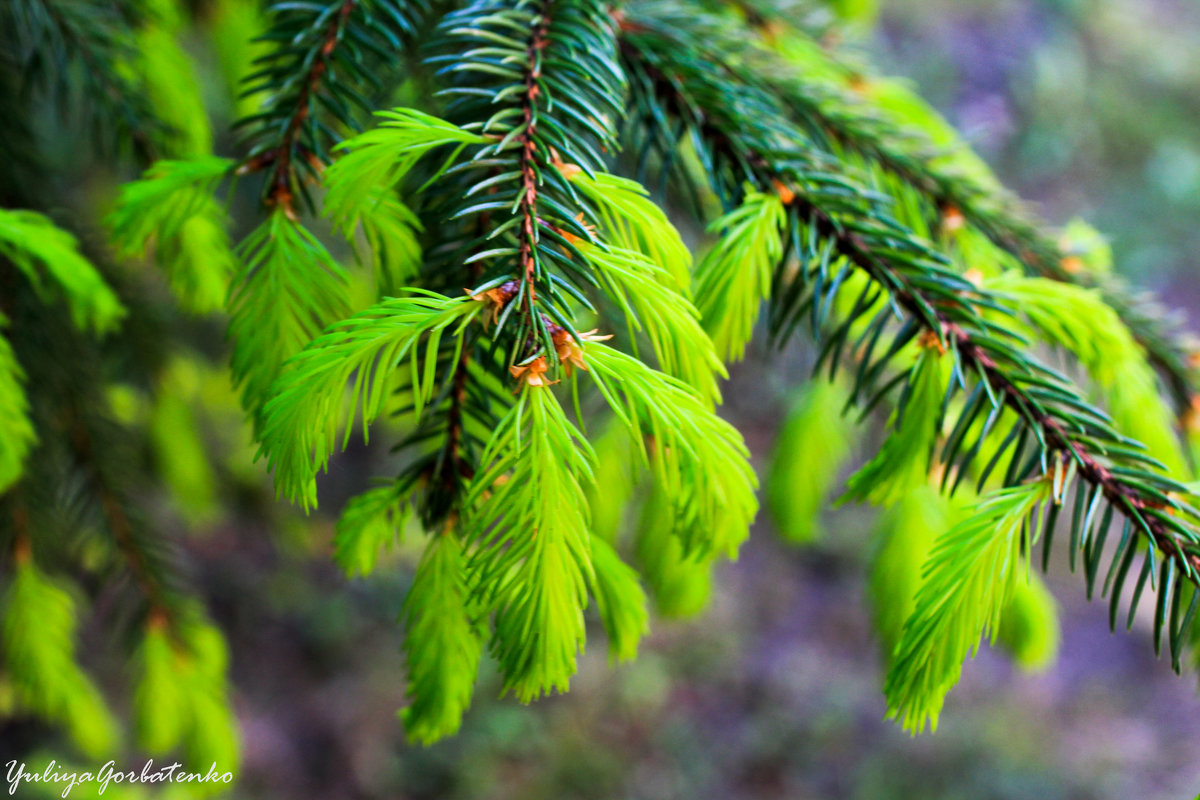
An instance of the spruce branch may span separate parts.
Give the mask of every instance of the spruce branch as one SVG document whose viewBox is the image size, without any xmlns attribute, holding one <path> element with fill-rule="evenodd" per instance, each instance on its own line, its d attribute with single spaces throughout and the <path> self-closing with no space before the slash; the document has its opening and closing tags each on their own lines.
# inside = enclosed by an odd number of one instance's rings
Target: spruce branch
<svg viewBox="0 0 1200 800">
<path fill-rule="evenodd" d="M 596 285 L 576 242 L 596 242 L 594 212 L 570 184 L 570 176 L 581 169 L 591 174 L 603 167 L 603 152 L 615 149 L 615 121 L 621 113 L 624 85 L 615 57 L 615 34 L 605 9 L 593 0 L 552 0 L 548 2 L 480 2 L 448 15 L 442 26 L 441 54 L 430 60 L 454 81 L 443 93 L 452 98 L 446 113 L 451 121 L 489 140 L 454 171 L 463 179 L 464 194 L 449 213 L 450 219 L 471 219 L 489 213 L 494 227 L 479 244 L 489 244 L 470 261 L 481 261 L 488 288 L 515 279 L 516 297 L 497 317 L 497 336 L 513 320 L 517 326 L 508 355 L 512 364 L 532 356 L 530 344 L 545 350 L 555 368 L 555 328 L 560 328 L 576 339 L 571 307 Z"/>
<path fill-rule="evenodd" d="M 427 529 L 439 529 L 448 516 L 457 511 L 464 483 L 476 470 L 469 454 L 479 447 L 480 432 L 494 426 L 489 397 L 503 390 L 493 385 L 485 389 L 479 364 L 490 361 L 482 349 L 489 343 L 472 332 L 451 348 L 443 348 L 433 355 L 433 374 L 440 376 L 437 389 L 431 392 L 429 407 L 414 420 L 415 428 L 396 449 L 416 451 L 416 456 L 395 481 L 406 501 L 411 499 Z M 384 199 L 416 168 L 428 184 L 437 184 L 467 146 L 483 144 L 486 139 L 426 114 L 407 109 L 379 113 L 383 124 L 338 146 L 346 152 L 326 172 L 325 212 L 341 230 L 365 227 Z M 425 283 L 452 293 L 462 292 L 463 283 L 478 284 L 483 262 L 474 256 L 485 251 L 483 244 L 472 245 L 465 255 L 457 253 L 426 267 L 438 280 Z M 485 212 L 472 222 L 471 240 L 483 241 L 490 229 L 490 214 Z M 429 172 L 419 165 L 428 154 L 448 150 L 450 155 L 425 162 L 440 165 Z M 416 221 L 417 216 L 394 200 L 388 202 Z M 462 308 L 473 313 L 481 308 L 469 302 Z M 405 392 L 416 387 L 405 383 Z M 486 295 L 478 294 L 475 299 L 486 300 Z"/>
<path fill-rule="evenodd" d="M 267 93 L 261 111 L 240 120 L 236 126 L 247 130 L 248 154 L 236 173 L 266 172 L 261 201 L 269 215 L 240 246 L 241 267 L 229 296 L 230 334 L 234 342 L 233 369 L 245 406 L 258 428 L 263 405 L 284 361 L 328 325 L 345 316 L 349 309 L 347 274 L 314 235 L 300 223 L 297 206 L 300 197 L 308 211 L 317 210 L 308 188 L 331 161 L 330 151 L 347 133 L 360 130 L 358 115 L 373 108 L 367 96 L 383 87 L 375 71 L 396 62 L 404 40 L 411 37 L 424 6 L 384 0 L 338 0 L 319 4 L 282 2 L 272 7 L 272 28 L 261 38 L 273 47 L 255 62 L 262 68 L 246 78 L 247 94 Z M 372 244 L 390 244 L 410 253 L 415 248 L 412 215 L 390 196 L 359 198 L 353 208 L 331 216 L 349 238 L 361 222 Z M 381 285 L 389 284 L 379 255 Z"/>
<path fill-rule="evenodd" d="M 888 146 L 897 139 L 913 140 L 919 136 L 916 131 L 889 129 L 880 121 L 878 129 L 871 130 L 869 118 L 853 114 L 836 115 L 837 100 L 813 92 L 802 97 L 808 103 L 803 113 L 815 119 L 836 142 L 880 164 L 885 170 L 927 193 L 943 212 L 957 210 L 967 222 L 986 234 L 991 241 L 1018 259 L 1029 273 L 1067 283 L 1101 290 L 1105 303 L 1114 309 L 1145 349 L 1148 357 L 1166 378 L 1182 419 L 1191 410 L 1200 394 L 1200 374 L 1196 367 L 1196 345 L 1179 324 L 1177 319 L 1147 291 L 1136 294 L 1119 278 L 1112 275 L 1095 275 L 1080 269 L 1060 245 L 1007 191 L 980 186 L 967 175 L 945 172 L 935 165 L 936 151 L 930 146 L 921 146 L 911 155 Z M 784 101 L 799 103 L 802 84 L 790 81 L 779 90 Z"/>
<path fill-rule="evenodd" d="M 167 549 L 162 538 L 145 529 L 125 496 L 124 488 L 112 474 L 112 467 L 108 460 L 99 456 L 98 447 L 112 451 L 113 441 L 97 444 L 97 436 L 109 439 L 103 422 L 91 416 L 85 407 L 76 406 L 68 409 L 68 436 L 77 468 L 84 474 L 114 548 L 124 562 L 145 603 L 146 618 L 160 620 L 172 631 L 176 631 L 183 597 L 175 558 Z"/>
<path fill-rule="evenodd" d="M 142 85 L 127 67 L 135 56 L 124 34 L 130 27 L 138 24 L 139 10 L 131 3 L 51 0 L 13 0 L 0 6 L 0 39 L 28 88 L 44 91 L 64 116 L 72 109 L 82 109 L 81 125 L 93 133 L 98 149 L 104 154 L 120 152 L 126 144 L 132 147 L 134 157 L 141 163 L 152 162 L 174 135 L 154 111 Z"/>
<path fill-rule="evenodd" d="M 249 149 L 239 173 L 264 172 L 263 201 L 294 218 L 298 194 L 311 211 L 314 207 L 306 185 L 331 161 L 330 149 L 343 138 L 337 126 L 356 133 L 360 128 L 356 113 L 373 110 L 368 95 L 380 90 L 384 84 L 376 74 L 377 69 L 394 70 L 404 41 L 412 36 L 425 9 L 422 2 L 402 3 L 391 0 L 333 0 L 321 3 L 277 3 L 269 9 L 271 29 L 260 39 L 274 48 L 255 62 L 262 67 L 246 78 L 245 96 L 269 91 L 261 111 L 240 120 L 235 127 L 245 129 Z"/>
<path fill-rule="evenodd" d="M 1070 284 L 1099 289 L 1106 304 L 1116 311 L 1164 378 L 1174 398 L 1181 423 L 1186 427 L 1200 396 L 1200 377 L 1196 344 L 1170 312 L 1148 292 L 1135 292 L 1116 275 L 1087 272 L 1017 197 L 976 171 L 961 168 L 961 158 L 947 158 L 946 149 L 936 146 L 925 131 L 891 118 L 886 108 L 879 109 L 832 81 L 806 78 L 774 53 L 744 47 L 746 59 L 735 68 L 744 79 L 770 90 L 809 135 L 848 154 L 855 154 L 930 198 L 935 223 L 958 215 L 1018 261 L 1027 273 Z M 803 41 L 804 58 L 823 60 L 815 75 L 841 75 L 848 85 L 866 93 L 875 79 L 860 68 L 845 67 L 832 56 L 822 59 L 826 49 L 815 41 Z M 747 20 L 785 55 L 789 41 L 808 36 L 776 15 Z M 738 50 L 736 35 L 725 32 L 721 40 L 727 53 Z M 779 26 L 787 27 L 788 37 L 777 36 Z"/>
<path fill-rule="evenodd" d="M 521 97 L 523 128 L 515 139 L 520 152 L 519 160 L 520 184 L 519 206 L 520 210 L 518 270 L 525 284 L 524 298 L 526 315 L 533 317 L 536 300 L 536 266 L 534 252 L 537 246 L 539 226 L 537 207 L 537 120 L 535 116 L 541 88 L 542 52 L 546 46 L 549 23 L 549 15 L 554 0 L 545 0 L 536 12 L 539 18 L 530 32 L 526 52 L 524 93 Z"/>
<path fill-rule="evenodd" d="M 1065 380 L 1021 351 L 1021 338 L 985 316 L 1005 309 L 1002 299 L 975 286 L 950 270 L 944 258 L 893 220 L 884 200 L 843 175 L 832 175 L 800 130 L 790 124 L 772 96 L 745 84 L 731 92 L 729 69 L 718 53 L 685 36 L 664 20 L 636 17 L 623 25 L 622 53 L 633 80 L 634 104 L 644 125 L 677 119 L 697 146 L 719 196 L 739 197 L 743 180 L 761 192 L 776 192 L 790 211 L 784 242 L 800 267 L 789 272 L 778 267 L 772 300 L 772 327 L 783 336 L 790 334 L 806 309 L 823 344 L 822 356 L 837 361 L 846 343 L 849 321 L 828 332 L 830 302 L 852 270 L 860 270 L 889 305 L 876 313 L 872 302 L 856 302 L 853 318 L 874 311 L 863 351 L 853 396 L 890 391 L 894 381 L 879 390 L 874 384 L 901 346 L 922 334 L 952 354 L 954 373 L 947 397 L 962 391 L 967 401 L 941 455 L 943 461 L 964 472 L 980 450 L 962 445 L 972 421 L 986 417 L 978 437 L 988 435 L 1004 407 L 1016 414 L 1022 430 L 1035 440 L 1031 453 L 1024 450 L 1025 435 L 1005 440 L 1016 444 L 1006 485 L 1022 482 L 1039 467 L 1046 474 L 1065 474 L 1082 479 L 1076 495 L 1088 500 L 1072 517 L 1073 543 L 1091 540 L 1101 499 L 1122 515 L 1150 545 L 1143 572 L 1152 572 L 1160 556 L 1178 586 L 1184 579 L 1196 583 L 1200 566 L 1200 538 L 1195 511 L 1178 499 L 1188 493 L 1184 486 L 1157 473 L 1140 445 L 1112 430 L 1105 415 L 1079 399 L 1079 392 Z M 890 349 L 875 360 L 873 347 L 893 318 L 900 328 Z M 1165 594 L 1159 594 L 1158 629 L 1166 615 Z M 1182 630 L 1171 626 L 1173 652 Z M 1169 594 L 1172 586 L 1164 582 L 1159 591 Z"/>
<path fill-rule="evenodd" d="M 407 615 L 413 704 L 404 717 L 411 736 L 428 741 L 455 729 L 469 700 L 475 636 L 487 635 L 509 687 L 524 702 L 567 685 L 584 641 L 583 611 L 594 596 L 615 658 L 631 657 L 646 626 L 645 602 L 633 572 L 606 543 L 593 540 L 584 494 L 594 486 L 594 452 L 581 430 L 569 421 L 552 384 L 569 381 L 581 424 L 578 373 L 588 372 L 659 482 L 674 514 L 665 531 L 677 538 L 675 560 L 702 560 L 706 571 L 717 555 L 734 557 L 756 511 L 755 480 L 741 436 L 712 411 L 722 367 L 705 334 L 684 282 L 689 257 L 678 234 L 640 186 L 602 171 L 623 107 L 624 81 L 616 60 L 615 31 L 606 8 L 593 0 L 486 0 L 449 13 L 439 30 L 437 63 L 448 80 L 447 122 L 406 108 L 383 113 L 380 127 L 342 143 L 346 153 L 326 171 L 326 210 L 341 230 L 355 229 L 366 212 L 412 177 L 422 188 L 405 195 L 423 228 L 438 230 L 446 240 L 430 250 L 418 276 L 425 286 L 333 325 L 283 366 L 263 410 L 260 437 L 279 489 L 309 505 L 316 499 L 313 479 L 336 447 L 347 381 L 366 426 L 383 413 L 414 418 L 414 429 L 397 449 L 418 451 L 394 481 L 355 500 L 338 527 L 338 557 L 349 570 L 368 571 L 405 505 L 415 506 L 431 540 Z M 578 317 L 600 310 L 604 300 L 625 314 L 632 332 L 644 333 L 661 365 L 684 381 L 656 371 L 637 358 L 598 344 L 612 336 L 575 330 Z M 436 636 L 428 605 L 444 605 L 458 633 Z"/>
</svg>

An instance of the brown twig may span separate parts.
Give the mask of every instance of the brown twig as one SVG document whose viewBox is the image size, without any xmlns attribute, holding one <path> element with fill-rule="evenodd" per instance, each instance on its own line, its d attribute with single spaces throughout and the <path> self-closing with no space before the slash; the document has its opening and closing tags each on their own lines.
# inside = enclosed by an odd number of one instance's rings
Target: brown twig
<svg viewBox="0 0 1200 800">
<path fill-rule="evenodd" d="M 280 208 L 290 217 L 295 218 L 294 161 L 297 155 L 307 159 L 316 167 L 324 166 L 318 156 L 305 148 L 299 142 L 302 126 L 309 117 L 313 96 L 328 72 L 329 60 L 340 39 L 349 19 L 359 0 L 343 0 L 338 12 L 332 16 L 321 39 L 318 51 L 301 83 L 294 108 L 276 146 L 245 162 L 238 170 L 238 175 L 269 169 L 270 174 L 265 203 Z"/>
<path fill-rule="evenodd" d="M 525 90 L 522 98 L 524 129 L 518 138 L 521 150 L 520 159 L 520 168 L 522 187 L 520 210 L 522 217 L 518 261 L 526 288 L 526 312 L 532 318 L 536 296 L 536 249 L 538 241 L 537 184 L 538 158 L 536 136 L 537 118 L 537 103 L 540 96 L 541 52 L 547 44 L 550 1 L 543 5 L 539 20 L 531 32 L 526 50 Z"/>
</svg>

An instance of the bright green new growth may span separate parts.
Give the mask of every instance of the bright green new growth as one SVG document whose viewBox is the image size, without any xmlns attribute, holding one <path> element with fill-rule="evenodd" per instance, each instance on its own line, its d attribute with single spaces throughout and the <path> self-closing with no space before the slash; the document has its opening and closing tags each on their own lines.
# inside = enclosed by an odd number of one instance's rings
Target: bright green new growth
<svg viewBox="0 0 1200 800">
<path fill-rule="evenodd" d="M 646 189 L 633 180 L 603 172 L 588 173 L 580 171 L 569 179 L 596 208 L 600 232 L 617 247 L 642 254 L 650 264 L 669 275 L 673 282 L 672 288 L 687 295 L 691 281 L 692 259 L 690 251 L 667 216 L 649 197 Z"/>
<path fill-rule="evenodd" d="M 0 255 L 19 269 L 41 295 L 60 296 L 66 303 L 76 328 L 102 334 L 114 329 L 125 315 L 125 309 L 94 266 L 80 253 L 76 238 L 40 214 L 30 211 L 0 209 Z"/>
<path fill-rule="evenodd" d="M 591 559 L 594 575 L 593 593 L 599 615 L 609 641 L 610 663 L 635 659 L 640 639 L 650 631 L 645 594 L 640 584 L 638 573 L 622 561 L 612 545 L 600 537 L 591 536 Z"/>
<path fill-rule="evenodd" d="M 298 352 L 327 325 L 344 317 L 350 306 L 345 271 L 311 233 L 281 211 L 276 211 L 240 244 L 238 253 L 244 264 L 229 298 L 230 334 L 235 344 L 231 365 L 233 376 L 242 389 L 244 402 L 259 429 L 262 425 L 261 410 L 270 395 L 270 390 L 286 359 Z"/>
<path fill-rule="evenodd" d="M 334 559 L 350 578 L 359 574 L 365 576 L 374 571 L 380 552 L 388 545 L 396 540 L 402 528 L 407 510 L 405 493 L 396 484 L 374 488 L 356 496 L 346 503 L 339 518 L 334 539 Z"/>
<path fill-rule="evenodd" d="M 174 502 L 187 522 L 196 525 L 210 524 L 219 518 L 221 513 L 218 497 L 218 480 L 214 466 L 210 463 L 197 403 L 204 391 L 204 382 L 225 381 L 225 373 L 211 371 L 192 357 L 181 356 L 172 360 L 163 370 L 149 413 L 149 433 L 157 463 Z"/>
<path fill-rule="evenodd" d="M 633 331 L 644 331 L 663 371 L 682 380 L 697 391 L 710 404 L 720 403 L 718 380 L 727 374 L 698 318 L 698 313 L 681 288 L 671 286 L 673 280 L 665 270 L 640 252 L 614 247 L 605 249 L 581 243 L 579 247 L 597 269 L 598 277 L 609 297 L 625 314 L 633 338 Z"/>
<path fill-rule="evenodd" d="M 670 618 L 685 618 L 699 613 L 709 602 L 713 589 L 716 554 L 703 555 L 698 553 L 686 554 L 679 535 L 676 507 L 664 489 L 656 483 L 645 503 L 638 521 L 634 546 L 634 556 L 650 588 L 656 611 L 662 616 Z"/>
<path fill-rule="evenodd" d="M 365 441 L 369 425 L 380 414 L 394 387 L 394 373 L 407 358 L 413 399 L 418 415 L 434 394 L 438 349 L 444 332 L 457 324 L 450 332 L 461 349 L 463 329 L 481 309 L 467 297 L 449 298 L 426 292 L 412 297 L 389 299 L 332 326 L 286 363 L 262 415 L 262 447 L 279 493 L 308 507 L 316 505 L 316 474 L 324 470 L 337 445 L 339 427 L 345 426 L 341 447 L 348 443 L 354 416 L 360 413 Z M 348 401 L 345 388 L 353 376 L 353 383 Z"/>
<path fill-rule="evenodd" d="M 485 139 L 436 118 L 412 109 L 398 109 L 388 112 L 378 112 L 377 116 L 385 121 L 378 127 L 341 143 L 337 149 L 345 152 L 329 169 L 324 177 L 326 191 L 322 212 L 332 220 L 336 228 L 352 241 L 357 229 L 363 232 L 380 288 L 394 294 L 416 277 L 421 261 L 419 234 L 423 227 L 418 217 L 391 192 L 428 152 L 449 145 L 457 146 L 439 171 L 428 178 L 433 180 L 452 163 L 466 144 L 481 144 Z"/>
<path fill-rule="evenodd" d="M 0 493 L 18 480 L 22 473 L 27 455 L 36 442 L 36 433 L 29 418 L 29 406 L 24 387 L 25 374 L 3 333 L 7 320 L 0 314 Z"/>
<path fill-rule="evenodd" d="M 116 207 L 107 220 L 114 249 L 124 258 L 143 257 L 152 250 L 156 264 L 165 271 L 176 294 L 185 307 L 198 313 L 206 313 L 223 308 L 230 280 L 236 269 L 236 261 L 226 229 L 226 214 L 213 197 L 216 188 L 234 166 L 232 160 L 210 156 L 198 156 L 187 160 L 157 161 L 141 178 L 123 186 Z"/>
<path fill-rule="evenodd" d="M 840 473 L 857 441 L 857 430 L 843 412 L 847 402 L 847 389 L 838 382 L 810 382 L 797 394 L 778 434 L 766 481 L 767 506 L 781 535 L 790 542 L 802 544 L 820 537 L 819 514 L 827 505 Z"/>
<path fill-rule="evenodd" d="M 740 360 L 751 337 L 762 301 L 770 297 L 773 275 L 783 253 L 784 204 L 776 194 L 748 193 L 740 207 L 710 224 L 710 232 L 722 232 L 722 236 L 697 267 L 695 296 L 704 324 L 720 357 L 727 361 Z"/>
<path fill-rule="evenodd" d="M 951 528 L 960 515 L 948 499 L 931 486 L 926 485 L 913 488 L 896 503 L 883 511 L 876 535 L 876 548 L 871 559 L 867 590 L 875 628 L 886 663 L 890 662 L 904 631 L 904 625 L 911 615 L 922 583 L 923 567 L 937 538 Z"/>
<path fill-rule="evenodd" d="M 757 480 L 747 461 L 748 452 L 738 432 L 709 409 L 693 390 L 676 380 L 650 368 L 637 359 L 598 342 L 589 342 L 586 348 L 589 371 L 614 412 L 625 423 L 654 472 L 658 484 L 675 506 L 677 532 L 685 555 L 719 553 L 734 558 L 757 511 Z"/>
<path fill-rule="evenodd" d="M 139 745 L 152 755 L 164 755 L 181 747 L 198 764 L 216 764 L 231 771 L 236 770 L 239 750 L 236 722 L 228 701 L 225 677 L 228 659 L 225 643 L 218 630 L 206 621 L 190 618 L 177 626 L 177 639 L 162 621 L 150 624 L 143 639 L 139 656 L 141 675 L 135 698 L 135 716 Z"/>
<path fill-rule="evenodd" d="M 324 201 L 325 212 L 346 232 L 351 232 L 366 213 L 381 200 L 380 192 L 396 186 L 428 152 L 449 144 L 455 147 L 431 181 L 452 164 L 467 144 L 482 144 L 485 139 L 442 120 L 413 109 L 397 109 L 376 113 L 384 121 L 377 127 L 340 144 L 336 149 L 346 151 L 329 169 L 323 180 L 328 191 Z"/>
<path fill-rule="evenodd" d="M 468 515 L 463 519 L 465 539 L 473 546 L 469 575 L 477 604 L 495 616 L 491 648 L 505 675 L 505 688 L 524 703 L 552 690 L 566 691 L 585 641 L 583 610 L 587 607 L 589 587 L 596 585 L 583 489 L 591 480 L 595 455 L 580 432 L 568 420 L 551 391 L 527 387 L 500 424 L 481 460 L 485 468 L 473 479 L 467 501 Z"/>
<path fill-rule="evenodd" d="M 99 690 L 78 664 L 75 655 L 76 603 L 70 593 L 39 571 L 26 552 L 18 564 L 4 598 L 3 637 L 4 667 L 21 705 L 63 726 L 81 751 L 94 758 L 110 754 L 117 745 L 119 729 Z"/>
<path fill-rule="evenodd" d="M 876 630 L 880 638 L 885 662 L 889 665 L 904 632 L 904 625 L 912 615 L 926 575 L 925 566 L 936 543 L 978 505 L 978 498 L 962 501 L 962 494 L 953 499 L 939 493 L 934 485 L 916 486 L 883 512 L 876 535 L 876 550 L 871 559 L 868 590 Z M 1009 652 L 1014 661 L 1025 669 L 1036 670 L 1047 667 L 1057 655 L 1058 623 L 1055 603 L 1038 574 L 1030 572 L 1014 586 L 1012 595 L 1000 614 L 999 626 L 994 632 L 995 642 Z"/>
<path fill-rule="evenodd" d="M 929 559 L 913 612 L 906 623 L 885 682 L 889 716 L 897 718 L 908 730 L 919 731 L 928 723 L 935 730 L 946 693 L 958 682 L 964 657 L 976 654 L 982 637 L 996 634 L 1004 611 L 1020 581 L 1029 579 L 1027 554 L 1041 535 L 1041 519 L 1037 512 L 1039 504 L 1051 499 L 1051 483 L 1045 479 L 1028 484 L 999 490 L 983 498 L 973 513 L 937 540 Z"/>
<path fill-rule="evenodd" d="M 132 65 L 145 87 L 146 95 L 156 112 L 170 129 L 171 139 L 167 153 L 172 156 L 206 155 L 212 151 L 213 133 L 204 102 L 204 91 L 199 78 L 200 70 L 183 46 L 183 39 L 186 34 L 186 21 L 183 11 L 174 0 L 145 0 L 142 7 L 145 17 L 136 35 L 136 58 Z"/>
<path fill-rule="evenodd" d="M 414 700 L 401 714 L 409 738 L 426 745 L 457 732 L 472 697 L 476 672 L 483 647 L 483 629 L 474 619 L 478 612 L 470 608 L 470 590 L 465 581 L 465 556 L 459 541 L 451 530 L 433 536 L 418 566 L 403 610 L 406 628 L 405 649 L 408 665 L 408 693 Z"/>
<path fill-rule="evenodd" d="M 630 528 L 633 537 L 632 556 L 649 590 L 656 611 L 663 617 L 685 617 L 699 612 L 708 602 L 712 587 L 712 573 L 720 554 L 684 556 L 678 531 L 680 518 L 670 497 L 644 466 L 637 439 L 628 436 L 626 424 L 614 417 L 595 441 L 598 459 L 589 505 L 592 519 L 593 555 L 598 581 L 603 582 L 605 563 L 610 549 L 619 546 Z M 609 638 L 610 659 L 622 660 L 627 650 L 620 642 L 637 642 L 628 632 L 643 629 L 647 623 L 644 610 L 609 622 L 602 584 L 597 594 L 597 604 Z M 623 591 L 641 595 L 641 587 L 631 582 Z M 637 502 L 639 490 L 646 495 L 639 509 Z M 600 547 L 601 540 L 611 547 Z M 633 609 L 633 603 L 623 607 Z"/>
</svg>

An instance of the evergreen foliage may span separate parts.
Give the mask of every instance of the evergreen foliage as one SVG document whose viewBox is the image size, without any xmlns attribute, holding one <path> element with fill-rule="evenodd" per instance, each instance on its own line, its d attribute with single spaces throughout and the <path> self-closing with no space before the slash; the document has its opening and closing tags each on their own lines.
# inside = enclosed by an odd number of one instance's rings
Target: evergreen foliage
<svg viewBox="0 0 1200 800">
<path fill-rule="evenodd" d="M 652 605 L 664 617 L 696 613 L 710 597 L 716 564 L 736 557 L 756 516 L 758 483 L 743 436 L 717 413 L 727 363 L 744 358 L 756 335 L 782 346 L 799 333 L 815 342 L 814 376 L 798 396 L 772 460 L 767 499 L 786 537 L 808 542 L 872 414 L 886 422 L 884 443 L 846 482 L 844 498 L 883 506 L 868 585 L 886 663 L 888 713 L 913 731 L 934 725 L 965 660 L 989 634 L 1031 668 L 1051 659 L 1057 638 L 1053 601 L 1028 565 L 1047 562 L 1055 535 L 1091 594 L 1109 595 L 1111 625 L 1130 593 L 1127 618 L 1150 605 L 1154 642 L 1180 670 L 1200 599 L 1200 523 L 1184 441 L 1200 391 L 1191 345 L 1113 275 L 1090 233 L 1065 250 L 916 97 L 845 62 L 777 8 L 685 0 L 480 0 L 440 5 L 392 0 L 281 2 L 268 9 L 253 65 L 230 64 L 256 106 L 235 123 L 240 141 L 213 140 L 204 114 L 166 102 L 162 74 L 189 75 L 189 57 L 173 36 L 187 10 L 146 15 L 96 0 L 19 0 L 0 12 L 0 41 L 7 46 L 0 87 L 42 92 L 66 108 L 78 94 L 101 150 L 143 174 L 117 190 L 106 224 L 113 257 L 155 264 L 186 311 L 227 315 L 232 383 L 278 495 L 313 509 L 323 473 L 360 425 L 393 443 L 392 473 L 345 505 L 334 538 L 334 558 L 349 576 L 367 576 L 406 527 L 421 528 L 423 550 L 402 612 L 409 704 L 400 715 L 411 739 L 428 744 L 459 730 L 486 652 L 520 702 L 568 689 L 595 614 L 614 662 L 635 657 Z M 127 342 L 130 356 L 105 375 L 97 339 L 146 322 L 144 301 L 46 215 L 44 199 L 0 192 L 0 543 L 12 557 L 4 603 L 5 667 L 23 707 L 63 726 L 87 753 L 111 751 L 119 735 L 101 696 L 74 657 L 75 600 L 61 584 L 84 563 L 53 498 L 74 492 L 79 515 L 106 532 L 107 571 L 131 576 L 139 608 L 134 727 L 141 748 L 227 764 L 237 759 L 223 641 L 176 573 L 166 537 L 143 522 L 116 462 L 123 433 L 100 414 L 114 382 L 157 387 L 146 435 L 160 443 L 196 423 L 179 369 Z M 211 475 L 165 459 L 161 478 L 185 496 L 211 495 Z M 695 261 L 676 224 L 708 231 L 710 247 Z M 230 201 L 239 182 L 253 185 L 253 203 Z M 32 615 L 43 615 L 48 636 L 30 637 Z M 118 34 L 127 12 L 139 37 Z M 252 48 L 220 45 L 236 61 Z M 1071 367 L 1048 367 L 1049 347 Z"/>
<path fill-rule="evenodd" d="M 847 402 L 847 388 L 839 382 L 810 382 L 798 392 L 780 430 L 766 480 L 766 501 L 774 521 L 784 539 L 797 543 L 813 542 L 820 534 L 819 514 L 828 502 L 857 443 L 857 428 L 850 426 L 841 414 Z M 801 449 L 810 455 L 804 460 L 794 457 Z"/>
</svg>

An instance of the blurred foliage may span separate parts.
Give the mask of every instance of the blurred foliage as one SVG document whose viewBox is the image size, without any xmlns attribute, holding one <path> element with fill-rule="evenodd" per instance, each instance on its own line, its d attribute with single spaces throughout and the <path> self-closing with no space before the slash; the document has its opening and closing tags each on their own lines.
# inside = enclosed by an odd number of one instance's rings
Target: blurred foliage
<svg viewBox="0 0 1200 800">
<path fill-rule="evenodd" d="M 1061 223 L 1082 215 L 1112 238 L 1114 261 L 1147 285 L 1167 290 L 1175 297 L 1184 292 L 1198 240 L 1193 220 L 1200 211 L 1200 134 L 1194 120 L 1200 74 L 1191 55 L 1197 42 L 1200 12 L 1193 4 L 1167 1 L 1081 0 L 1055 2 L 892 0 L 884 5 L 875 58 L 910 75 L 1022 196 L 1042 203 L 1050 216 Z"/>
</svg>

